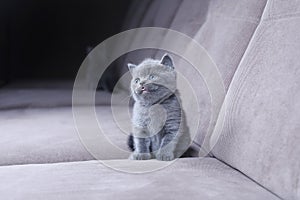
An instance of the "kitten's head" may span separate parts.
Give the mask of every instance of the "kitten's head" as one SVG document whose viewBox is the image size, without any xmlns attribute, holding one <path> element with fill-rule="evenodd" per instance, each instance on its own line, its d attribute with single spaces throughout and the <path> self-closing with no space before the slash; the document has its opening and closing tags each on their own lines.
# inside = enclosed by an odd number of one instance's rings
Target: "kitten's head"
<svg viewBox="0 0 300 200">
<path fill-rule="evenodd" d="M 130 64 L 129 62 L 128 66 L 129 70 L 132 75 L 131 86 L 131 90 L 134 100 L 146 105 L 151 105 L 158 102 L 174 93 L 176 89 L 176 74 L 173 63 L 172 59 L 169 55 L 165 54 L 161 60 L 146 59 L 138 65 Z"/>
</svg>

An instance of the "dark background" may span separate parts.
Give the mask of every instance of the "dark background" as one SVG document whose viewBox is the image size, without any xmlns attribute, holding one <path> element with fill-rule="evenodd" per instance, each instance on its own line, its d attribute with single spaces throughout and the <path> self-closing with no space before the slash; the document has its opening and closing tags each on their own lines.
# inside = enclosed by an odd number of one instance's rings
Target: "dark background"
<svg viewBox="0 0 300 200">
<path fill-rule="evenodd" d="M 86 55 L 88 46 L 94 47 L 107 38 L 119 32 L 120 32 L 130 1 L 131 0 L 4 0 L 0 0 L 0 84 L 17 79 L 74 79 L 78 69 Z"/>
</svg>

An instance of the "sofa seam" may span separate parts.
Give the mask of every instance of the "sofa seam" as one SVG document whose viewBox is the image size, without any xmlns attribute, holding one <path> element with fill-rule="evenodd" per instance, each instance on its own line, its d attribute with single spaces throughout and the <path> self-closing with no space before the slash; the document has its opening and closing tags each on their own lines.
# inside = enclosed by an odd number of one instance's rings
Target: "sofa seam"
<svg viewBox="0 0 300 200">
<path fill-rule="evenodd" d="M 251 181 L 267 191 L 268 192 L 272 194 L 278 198 L 278 199 L 283 200 L 284 200 L 284 199 L 272 191 L 261 184 L 255 180 L 250 177 L 249 176 L 238 169 L 230 165 L 224 161 L 216 157 L 212 157 L 224 164 L 230 167 L 234 170 L 238 171 L 240 173 L 245 177 L 249 179 Z"/>
</svg>

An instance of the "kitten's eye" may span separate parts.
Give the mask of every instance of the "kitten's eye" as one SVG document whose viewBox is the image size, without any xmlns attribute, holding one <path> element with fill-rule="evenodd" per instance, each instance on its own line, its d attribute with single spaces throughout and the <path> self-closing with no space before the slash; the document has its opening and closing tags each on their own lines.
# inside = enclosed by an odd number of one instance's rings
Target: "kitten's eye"
<svg viewBox="0 0 300 200">
<path fill-rule="evenodd" d="M 135 83 L 139 83 L 140 79 L 138 78 L 137 77 L 134 81 Z"/>
<path fill-rule="evenodd" d="M 153 80 L 155 77 L 155 75 L 150 75 L 149 78 L 149 80 Z"/>
</svg>

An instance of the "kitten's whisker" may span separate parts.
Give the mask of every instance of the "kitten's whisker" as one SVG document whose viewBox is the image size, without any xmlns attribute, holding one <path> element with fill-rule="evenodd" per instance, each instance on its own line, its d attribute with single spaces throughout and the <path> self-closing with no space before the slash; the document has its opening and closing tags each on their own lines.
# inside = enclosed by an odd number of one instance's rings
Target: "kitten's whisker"
<svg viewBox="0 0 300 200">
<path fill-rule="evenodd" d="M 128 96 L 124 97 L 121 101 L 122 102 L 126 101 L 126 100 L 131 98 L 132 97 L 132 93 Z"/>
</svg>

